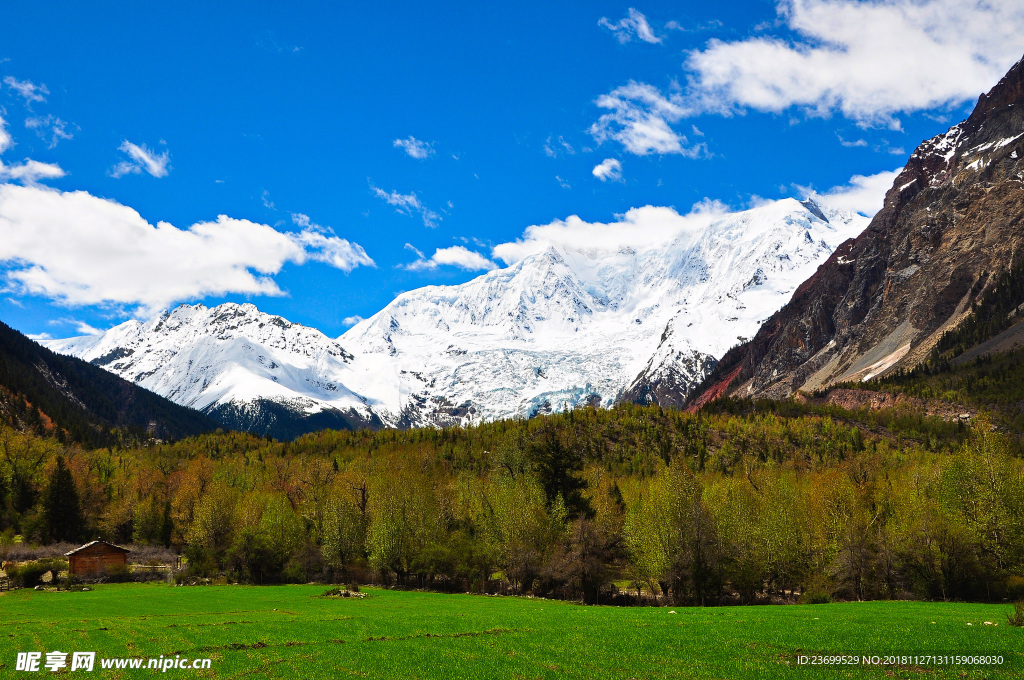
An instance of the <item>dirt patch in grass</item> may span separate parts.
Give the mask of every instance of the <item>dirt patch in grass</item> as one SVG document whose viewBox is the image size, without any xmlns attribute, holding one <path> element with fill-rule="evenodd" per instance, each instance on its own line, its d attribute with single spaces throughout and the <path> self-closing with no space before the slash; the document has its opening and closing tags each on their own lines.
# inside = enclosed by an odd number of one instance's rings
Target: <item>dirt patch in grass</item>
<svg viewBox="0 0 1024 680">
<path fill-rule="evenodd" d="M 426 638 L 452 638 L 475 637 L 491 635 L 499 635 L 516 632 L 525 632 L 533 630 L 528 628 L 513 629 L 499 628 L 493 628 L 483 631 L 475 631 L 444 634 L 428 633 L 405 636 L 390 637 L 392 636 L 369 637 L 364 640 L 368 642 L 383 641 L 396 641 Z"/>
</svg>

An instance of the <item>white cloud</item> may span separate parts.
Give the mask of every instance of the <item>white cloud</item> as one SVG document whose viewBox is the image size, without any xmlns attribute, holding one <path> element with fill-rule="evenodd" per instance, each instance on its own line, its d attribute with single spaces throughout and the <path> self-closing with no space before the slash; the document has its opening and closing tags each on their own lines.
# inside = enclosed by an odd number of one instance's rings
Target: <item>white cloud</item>
<svg viewBox="0 0 1024 680">
<path fill-rule="evenodd" d="M 631 82 L 597 99 L 596 106 L 609 111 L 590 127 L 589 131 L 598 143 L 613 141 L 621 143 L 628 152 L 638 155 L 656 154 L 680 154 L 694 159 L 707 151 L 704 143 L 689 147 L 687 138 L 674 130 L 671 125 L 690 113 L 678 92 L 666 97 L 656 88 L 645 83 Z"/>
<path fill-rule="evenodd" d="M 11 89 L 21 96 L 29 106 L 34 102 L 45 102 L 49 92 L 47 88 L 44 84 L 36 84 L 28 80 L 20 81 L 11 76 L 6 76 L 3 82 Z"/>
<path fill-rule="evenodd" d="M 498 268 L 496 264 L 477 252 L 470 250 L 463 246 L 454 246 L 436 249 L 432 257 L 427 260 L 423 253 L 410 244 L 406 244 L 407 248 L 414 251 L 418 256 L 417 260 L 403 267 L 411 271 L 432 270 L 442 266 L 454 266 L 469 271 L 488 271 Z"/>
<path fill-rule="evenodd" d="M 267 225 L 218 215 L 217 221 L 197 223 L 184 230 L 162 221 L 152 226 L 132 208 L 79 191 L 64 192 L 42 187 L 0 184 L 0 258 L 7 284 L 26 293 L 45 296 L 69 305 L 115 304 L 136 307 L 136 313 L 146 315 L 178 301 L 237 293 L 256 295 L 283 295 L 273 277 L 288 263 L 323 262 L 344 271 L 375 264 L 361 246 L 311 227 L 299 232 L 281 232 Z"/>
<path fill-rule="evenodd" d="M 169 152 L 165 150 L 159 154 L 151 150 L 145 145 L 137 145 L 124 139 L 118 150 L 128 155 L 131 160 L 121 161 L 110 170 L 110 175 L 115 178 L 119 178 L 127 174 L 139 174 L 144 170 L 153 177 L 161 178 L 167 176 L 169 171 Z"/>
<path fill-rule="evenodd" d="M 640 12 L 633 8 L 629 8 L 626 17 L 617 22 L 613 23 L 606 17 L 602 17 L 599 21 L 599 25 L 612 31 L 619 42 L 623 44 L 630 42 L 635 39 L 654 44 L 661 43 L 662 39 L 655 35 L 646 17 Z"/>
<path fill-rule="evenodd" d="M 571 189 L 571 185 L 568 181 L 557 175 L 554 177 L 559 184 L 561 188 L 566 189 Z"/>
<path fill-rule="evenodd" d="M 870 176 L 854 175 L 847 184 L 832 188 L 820 194 L 809 187 L 797 186 L 798 191 L 805 197 L 816 197 L 832 207 L 859 213 L 870 217 L 879 211 L 883 205 L 885 194 L 892 186 L 902 167 L 891 171 L 883 171 Z"/>
<path fill-rule="evenodd" d="M 104 331 L 96 328 L 85 322 L 77 321 L 79 322 L 75 322 L 76 333 L 80 335 L 100 335 L 104 333 Z"/>
<path fill-rule="evenodd" d="M 33 185 L 42 180 L 53 179 L 65 176 L 65 171 L 56 164 L 44 163 L 27 158 L 23 163 L 15 165 L 6 165 L 0 162 L 0 181 L 18 181 L 28 185 Z"/>
<path fill-rule="evenodd" d="M 371 184 L 371 189 L 378 198 L 395 207 L 397 212 L 410 216 L 418 214 L 426 227 L 435 228 L 441 219 L 440 215 L 422 204 L 415 192 L 408 194 L 401 194 L 395 191 L 387 192 Z"/>
<path fill-rule="evenodd" d="M 6 123 L 2 116 L 0 116 L 0 154 L 1 154 L 12 147 L 14 143 L 12 138 L 6 127 Z"/>
<path fill-rule="evenodd" d="M 841 145 L 844 147 L 852 148 L 855 147 L 864 147 L 868 146 L 867 140 L 862 139 L 858 139 L 853 141 L 845 140 L 841 135 L 837 135 Z"/>
<path fill-rule="evenodd" d="M 42 180 L 62 177 L 66 174 L 58 165 L 40 162 L 26 158 L 22 164 L 7 165 L 0 161 L 0 181 L 18 181 L 28 185 L 33 185 Z M 13 140 L 6 128 L 6 122 L 0 116 L 0 154 L 9 149 L 13 146 Z"/>
<path fill-rule="evenodd" d="M 53 339 L 52 334 L 45 332 L 36 334 L 26 334 L 26 338 L 27 337 L 32 340 L 37 342 L 41 342 Z"/>
<path fill-rule="evenodd" d="M 681 214 L 671 207 L 646 206 L 632 209 L 609 223 L 589 223 L 575 215 L 543 225 L 528 226 L 521 238 L 513 242 L 499 244 L 493 248 L 492 256 L 510 265 L 529 255 L 541 252 L 552 246 L 567 250 L 578 250 L 582 247 L 612 252 L 623 248 L 643 248 L 667 242 L 686 232 L 702 229 L 718 218 L 730 212 L 729 208 L 720 202 L 706 199 L 692 206 L 689 213 Z"/>
<path fill-rule="evenodd" d="M 697 32 L 721 29 L 724 23 L 716 19 L 694 25 L 690 29 L 674 19 L 669 21 L 665 25 L 665 30 L 674 30 L 684 32 Z"/>
<path fill-rule="evenodd" d="M 73 133 L 68 131 L 69 124 L 60 118 L 52 115 L 48 115 L 44 117 L 30 117 L 25 120 L 25 124 L 26 128 L 34 130 L 39 138 L 47 142 L 48 148 L 52 149 L 56 147 L 61 140 L 70 140 L 74 137 Z"/>
<path fill-rule="evenodd" d="M 621 162 L 613 158 L 607 158 L 598 165 L 593 168 L 592 173 L 595 177 L 604 182 L 609 180 L 614 181 L 620 181 L 622 178 L 622 167 Z"/>
<path fill-rule="evenodd" d="M 394 139 L 393 146 L 401 149 L 409 156 L 416 159 L 424 159 L 435 153 L 432 144 L 415 138 L 412 135 L 405 139 Z"/>
<path fill-rule="evenodd" d="M 570 155 L 574 155 L 576 152 L 573 146 L 560 135 L 556 139 L 550 136 L 546 140 L 543 149 L 545 153 L 548 157 L 555 158 L 563 154 Z"/>
<path fill-rule="evenodd" d="M 359 323 L 365 319 L 358 315 L 354 315 L 343 318 L 342 324 L 347 327 L 349 326 L 353 326 Z"/>
<path fill-rule="evenodd" d="M 861 2 L 853 0 L 778 0 L 779 16 L 797 39 L 759 35 L 736 41 L 710 40 L 705 49 L 691 52 L 684 66 L 690 72 L 686 100 L 696 111 L 728 114 L 746 109 L 778 113 L 796 105 L 812 115 L 830 115 L 834 110 L 863 125 L 899 126 L 895 114 L 955 105 L 974 98 L 991 87 L 1021 55 L 1021 35 L 1024 31 L 1024 3 L 994 0 L 890 0 L 886 2 Z"/>
<path fill-rule="evenodd" d="M 698 232 L 725 216 L 736 211 L 720 201 L 706 198 L 692 206 L 689 212 L 682 214 L 670 207 L 646 206 L 632 209 L 608 223 L 587 222 L 575 215 L 543 225 L 529 226 L 517 241 L 499 244 L 492 249 L 492 257 L 510 265 L 530 255 L 542 252 L 551 247 L 565 251 L 594 250 L 604 252 L 612 252 L 626 248 L 638 250 L 667 243 L 684 234 Z M 819 193 L 808 187 L 796 186 L 802 197 L 814 196 L 826 205 L 871 216 L 881 208 L 885 194 L 901 170 L 897 169 L 868 176 L 856 175 L 846 184 Z M 758 208 L 777 202 L 757 196 L 750 196 L 749 208 Z"/>
</svg>

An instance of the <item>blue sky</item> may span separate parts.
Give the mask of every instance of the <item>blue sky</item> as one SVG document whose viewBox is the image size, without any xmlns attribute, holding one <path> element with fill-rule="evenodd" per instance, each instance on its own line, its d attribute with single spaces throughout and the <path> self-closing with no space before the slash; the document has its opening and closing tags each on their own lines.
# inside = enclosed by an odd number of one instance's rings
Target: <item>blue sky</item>
<svg viewBox="0 0 1024 680">
<path fill-rule="evenodd" d="M 1024 52 L 1024 9 L 1016 2 L 936 0 L 865 3 L 848 0 L 755 1 L 719 5 L 704 2 L 480 3 L 381 2 L 337 9 L 323 4 L 217 3 L 217 7 L 155 8 L 149 3 L 13 3 L 0 28 L 0 319 L 26 333 L 63 337 L 110 326 L 182 302 L 244 301 L 334 335 L 386 305 L 397 293 L 424 285 L 463 282 L 503 262 L 493 248 L 521 238 L 527 228 L 578 215 L 586 223 L 610 223 L 631 208 L 647 205 L 723 210 L 740 210 L 765 199 L 832 191 L 836 202 L 871 213 L 895 171 L 919 142 L 965 117 L 975 102 Z"/>
</svg>

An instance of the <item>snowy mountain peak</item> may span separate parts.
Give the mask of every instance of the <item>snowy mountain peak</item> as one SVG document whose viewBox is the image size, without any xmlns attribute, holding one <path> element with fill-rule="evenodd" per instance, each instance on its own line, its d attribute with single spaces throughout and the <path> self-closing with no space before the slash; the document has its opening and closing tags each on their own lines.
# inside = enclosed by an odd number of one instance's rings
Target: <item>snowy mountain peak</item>
<svg viewBox="0 0 1024 680">
<path fill-rule="evenodd" d="M 829 208 L 820 201 L 785 199 L 740 212 L 702 215 L 696 221 L 663 207 L 632 210 L 619 230 L 604 224 L 601 236 L 517 244 L 524 255 L 504 269 L 496 269 L 458 286 L 429 286 L 401 294 L 374 316 L 360 322 L 334 341 L 318 331 L 259 311 L 252 304 L 182 305 L 145 322 L 129 321 L 100 335 L 49 342 L 50 348 L 80 356 L 176 401 L 217 414 L 229 413 L 236 425 L 282 418 L 285 410 L 311 419 L 326 411 L 345 414 L 346 422 L 409 426 L 462 424 L 596 403 L 607 406 L 633 393 L 644 399 L 656 398 L 661 384 L 685 391 L 700 381 L 726 349 L 750 336 L 839 245 L 862 230 L 868 219 Z M 565 222 L 575 229 L 580 219 Z"/>
<path fill-rule="evenodd" d="M 364 401 L 345 387 L 353 357 L 341 344 L 318 331 L 260 311 L 252 304 L 226 303 L 212 308 L 201 305 L 183 305 L 143 322 L 132 320 L 114 327 L 102 335 L 49 341 L 50 350 L 76 355 L 184 405 L 207 411 L 217 404 L 232 402 L 246 403 L 258 398 L 271 398 L 301 405 L 302 410 L 315 412 L 324 407 L 367 410 Z"/>
</svg>

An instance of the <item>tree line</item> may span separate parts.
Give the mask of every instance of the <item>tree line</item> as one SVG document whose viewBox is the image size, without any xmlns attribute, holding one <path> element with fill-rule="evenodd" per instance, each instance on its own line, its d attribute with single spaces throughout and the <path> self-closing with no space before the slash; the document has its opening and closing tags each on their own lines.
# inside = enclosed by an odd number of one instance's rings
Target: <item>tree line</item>
<svg viewBox="0 0 1024 680">
<path fill-rule="evenodd" d="M 697 415 L 634 404 L 442 430 L 323 431 L 285 443 L 238 433 L 214 433 L 150 447 L 85 449 L 4 427 L 0 436 L 0 543 L 18 534 L 33 542 L 102 538 L 117 543 L 169 546 L 185 556 L 189 576 L 218 576 L 254 583 L 326 581 L 379 583 L 444 590 L 525 593 L 602 603 L 657 596 L 662 602 L 710 604 L 757 601 L 890 598 L 993 599 L 1024 597 L 1024 464 L 1016 443 L 981 418 L 971 428 L 906 411 L 850 413 L 831 407 L 725 401 Z"/>
</svg>

